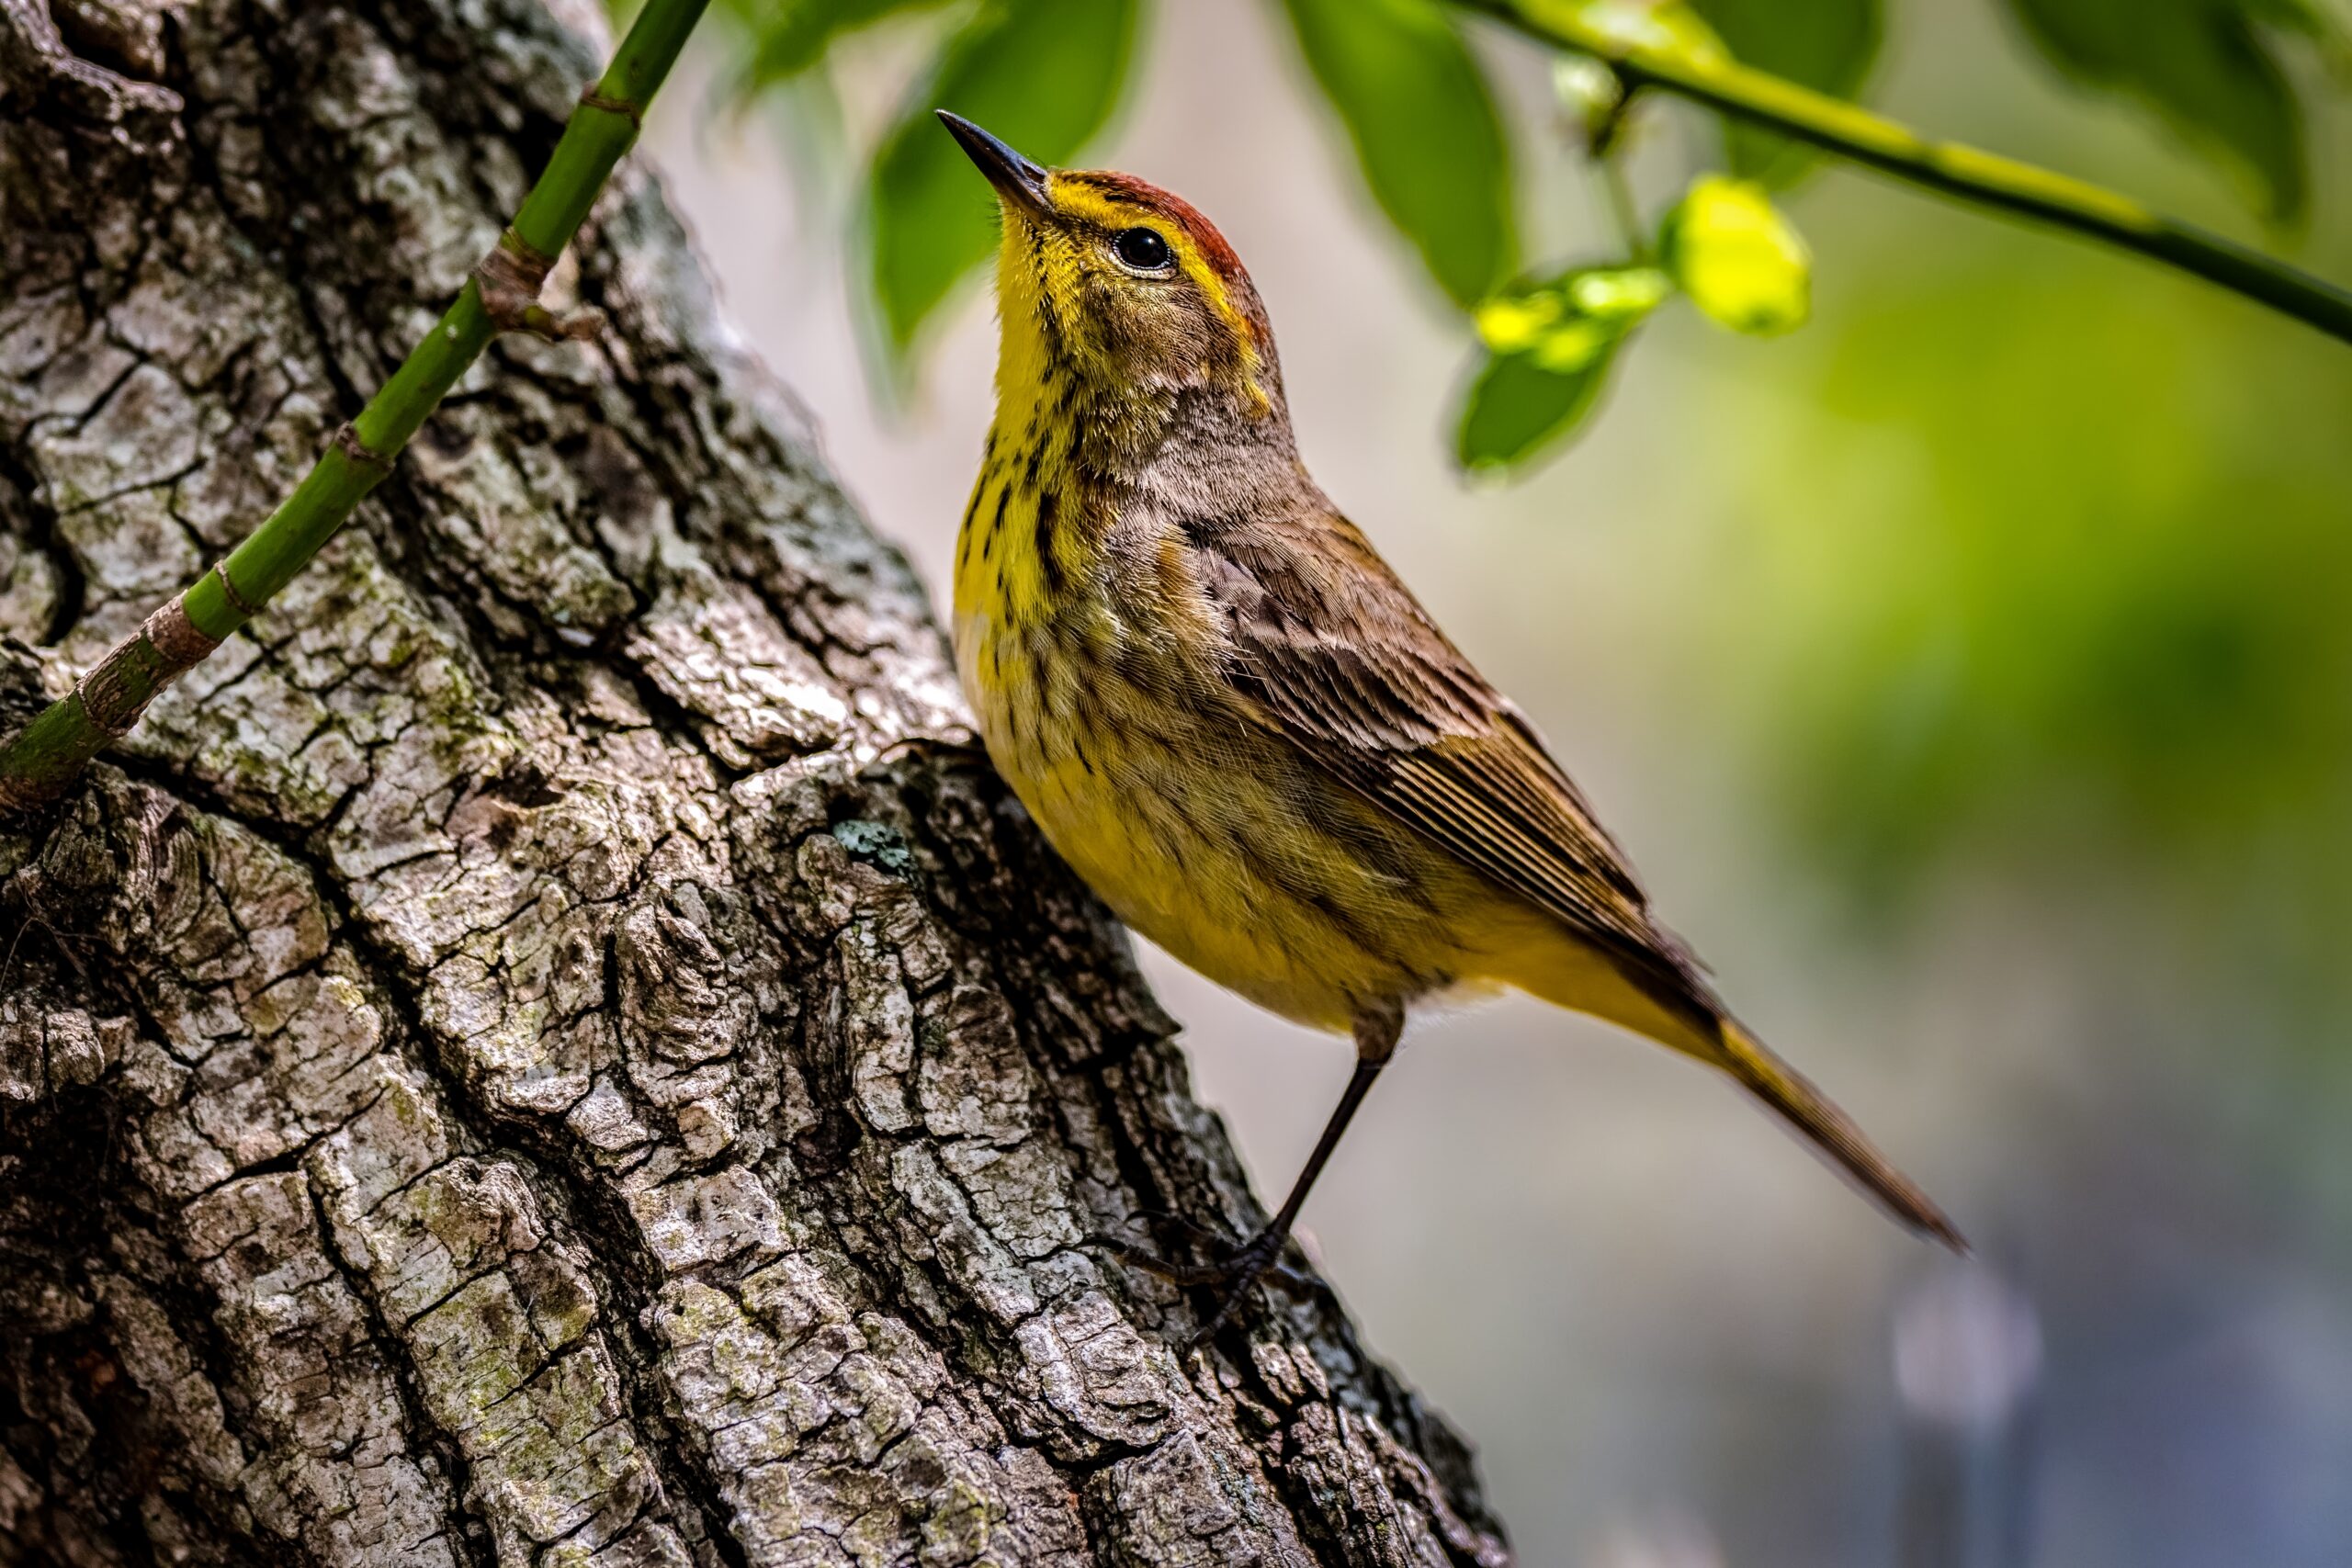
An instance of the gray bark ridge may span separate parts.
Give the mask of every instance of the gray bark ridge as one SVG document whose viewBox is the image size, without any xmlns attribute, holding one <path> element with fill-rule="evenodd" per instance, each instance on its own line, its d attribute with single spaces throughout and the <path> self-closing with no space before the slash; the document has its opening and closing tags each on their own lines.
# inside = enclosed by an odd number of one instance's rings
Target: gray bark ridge
<svg viewBox="0 0 2352 1568">
<path fill-rule="evenodd" d="M 266 615 L 155 705 L 142 728 L 65 804 L 0 835 L 0 1563 L 537 1564 L 1503 1563 L 1462 1444 L 1363 1349 L 1332 1301 L 1270 1302 L 1216 1352 L 1181 1356 L 1197 1304 L 1086 1245 L 1173 1212 L 1244 1234 L 1260 1214 L 1115 928 L 1052 857 L 968 748 L 950 670 L 917 584 L 827 476 L 808 423 L 723 328 L 687 242 L 650 179 L 626 173 L 553 286 L 610 321 L 594 344 L 501 343 L 345 533 Z M 262 516 L 489 248 L 595 61 L 594 16 L 521 0 L 0 0 L 0 719 L 14 725 Z"/>
</svg>

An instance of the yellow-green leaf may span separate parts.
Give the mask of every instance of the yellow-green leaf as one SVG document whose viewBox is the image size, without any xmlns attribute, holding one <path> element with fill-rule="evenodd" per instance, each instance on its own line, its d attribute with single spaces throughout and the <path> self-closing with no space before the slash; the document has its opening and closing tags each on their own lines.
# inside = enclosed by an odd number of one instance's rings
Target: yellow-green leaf
<svg viewBox="0 0 2352 1568">
<path fill-rule="evenodd" d="M 1643 317 L 1657 307 L 1670 294 L 1673 283 L 1668 276 L 1652 266 L 1592 269 L 1573 275 L 1566 284 L 1566 294 L 1572 307 L 1581 314 L 1610 321 Z"/>
<path fill-rule="evenodd" d="M 997 229 L 995 199 L 954 140 L 944 132 L 931 111 L 944 107 L 975 120 L 1033 158 L 1053 164 L 1067 163 L 1107 120 L 1127 76 L 1139 0 L 988 0 L 946 40 L 933 67 L 876 153 L 868 182 L 871 283 L 889 346 L 904 355 L 923 321 L 961 277 L 993 251 Z"/>
<path fill-rule="evenodd" d="M 1803 325 L 1810 311 L 1810 254 L 1802 238 L 1756 182 L 1708 175 L 1696 180 L 1665 223 L 1662 252 L 1677 283 L 1702 312 L 1731 330 L 1759 335 L 1778 334 Z"/>
<path fill-rule="evenodd" d="M 1572 432 L 1596 405 L 1613 358 L 1625 339 L 1672 291 L 1672 280 L 1656 268 L 1639 265 L 1579 269 L 1544 282 L 1526 284 L 1481 303 L 1474 317 L 1487 355 L 1466 392 L 1456 427 L 1456 458 L 1465 468 L 1488 471 L 1520 465 Z"/>
<path fill-rule="evenodd" d="M 1380 209 L 1419 252 L 1431 276 L 1456 304 L 1469 309 L 1516 268 L 1517 215 L 1509 142 L 1485 76 L 1448 10 L 1436 0 L 1283 0 L 1307 66 L 1350 135 L 1363 178 Z"/>
</svg>

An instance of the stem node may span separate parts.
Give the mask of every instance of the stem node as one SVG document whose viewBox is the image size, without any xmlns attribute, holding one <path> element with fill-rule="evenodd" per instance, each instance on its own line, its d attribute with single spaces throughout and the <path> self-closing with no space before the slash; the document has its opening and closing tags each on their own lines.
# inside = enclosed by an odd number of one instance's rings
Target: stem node
<svg viewBox="0 0 2352 1568">
<path fill-rule="evenodd" d="M 546 308 L 539 295 L 555 258 L 531 246 L 510 226 L 473 272 L 486 314 L 498 332 L 525 332 L 550 342 L 594 337 L 604 326 L 600 312 L 586 310 L 560 314 Z"/>
<path fill-rule="evenodd" d="M 352 423 L 346 423 L 338 429 L 333 443 L 356 465 L 382 473 L 389 473 L 395 463 L 392 456 L 374 451 L 367 446 Z M 231 598 L 232 604 L 239 602 L 232 590 Z"/>
<path fill-rule="evenodd" d="M 605 95 L 600 92 L 598 84 L 591 84 L 582 91 L 579 102 L 586 107 L 619 116 L 628 120 L 634 130 L 641 130 L 643 106 L 626 99 Z"/>
<path fill-rule="evenodd" d="M 258 613 L 263 605 L 251 600 L 237 588 L 229 572 L 227 559 L 223 558 L 215 562 L 210 573 L 217 581 L 225 600 L 242 617 L 249 617 Z"/>
</svg>

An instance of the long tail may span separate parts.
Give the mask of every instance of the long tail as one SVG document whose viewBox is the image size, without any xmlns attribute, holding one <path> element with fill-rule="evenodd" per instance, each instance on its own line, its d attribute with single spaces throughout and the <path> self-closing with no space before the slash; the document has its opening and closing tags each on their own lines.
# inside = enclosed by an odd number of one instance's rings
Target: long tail
<svg viewBox="0 0 2352 1568">
<path fill-rule="evenodd" d="M 1706 1055 L 1839 1167 L 1899 1221 L 1964 1256 L 1969 1246 L 1942 1210 L 1879 1151 L 1851 1120 L 1800 1073 L 1734 1022 L 1724 1020 L 1716 1050 Z"/>
</svg>

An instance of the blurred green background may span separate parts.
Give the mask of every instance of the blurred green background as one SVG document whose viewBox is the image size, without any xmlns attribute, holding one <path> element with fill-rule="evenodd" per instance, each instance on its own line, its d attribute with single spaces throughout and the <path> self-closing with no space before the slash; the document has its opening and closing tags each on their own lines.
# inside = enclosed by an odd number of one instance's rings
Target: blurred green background
<svg viewBox="0 0 2352 1568">
<path fill-rule="evenodd" d="M 1973 214 L 1833 165 L 1778 197 L 1814 251 L 1813 322 L 1771 342 L 1735 336 L 1683 308 L 1659 311 L 1568 448 L 1507 484 L 1459 476 L 1453 419 L 1475 343 L 1465 318 L 1374 202 L 1278 7 L 1260 0 L 1185 0 L 1134 14 L 1130 89 L 1086 154 L 1179 189 L 1216 218 L 1248 262 L 1277 323 L 1295 417 L 1310 466 L 1496 681 L 1529 708 L 1745 1015 L 1869 1125 L 1979 1241 L 1980 1264 L 1943 1263 L 1889 1227 L 1716 1080 L 1599 1026 L 1514 1001 L 1421 1027 L 1306 1210 L 1313 1244 L 1369 1336 L 1469 1434 L 1524 1562 L 1619 1567 L 2340 1565 L 2352 1557 L 2352 347 L 2158 269 Z M 928 7 L 838 42 L 820 78 L 728 108 L 746 46 L 722 31 L 698 46 L 700 113 L 658 116 L 650 140 L 750 342 L 811 408 L 843 478 L 939 590 L 989 410 L 994 332 L 982 289 L 943 266 L 931 325 L 873 306 L 862 165 L 900 118 L 956 8 Z M 2278 56 L 2308 110 L 2310 215 L 2282 236 L 2245 216 L 2283 186 L 2202 156 L 2142 105 L 2069 83 L 2021 22 L 2047 5 L 1894 4 L 1868 100 L 1910 123 L 2091 176 L 2352 278 L 2352 114 L 2309 51 Z M 1292 1029 L 1146 955 L 1263 1193 L 1286 1186 L 1347 1074 L 1346 1046 Z M 1517 217 L 1482 240 L 1495 274 L 1614 255 L 1623 247 L 1540 52 L 1480 28 L 1468 33 L 1513 136 Z M 1651 216 L 1721 157 L 1713 122 L 1661 105 L 1634 128 L 1628 175 Z M 957 223 L 986 225 L 988 197 L 973 180 Z M 2180 0 L 2136 14 L 2263 10 Z"/>
</svg>

